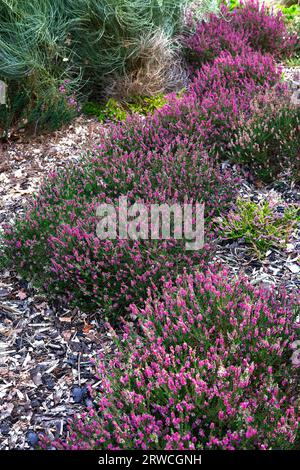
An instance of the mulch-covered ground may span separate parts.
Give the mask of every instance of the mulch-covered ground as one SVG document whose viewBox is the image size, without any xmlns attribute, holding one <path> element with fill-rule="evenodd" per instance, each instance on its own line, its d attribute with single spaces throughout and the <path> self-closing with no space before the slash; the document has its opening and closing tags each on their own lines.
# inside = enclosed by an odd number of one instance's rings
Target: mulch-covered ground
<svg viewBox="0 0 300 470">
<path fill-rule="evenodd" d="M 91 404 L 91 398 L 85 384 L 98 385 L 92 360 L 100 349 L 109 356 L 113 345 L 98 314 L 88 318 L 76 309 L 69 309 L 49 304 L 47 296 L 37 292 L 25 280 L 18 278 L 13 272 L 5 271 L 0 273 L 0 449 L 27 449 L 36 443 L 36 433 L 47 430 L 57 436 L 64 434 L 67 418 Z M 28 140 L 20 135 L 0 147 L 0 224 L 12 221 L 16 215 L 23 212 L 26 200 L 36 192 L 42 181 L 53 167 L 63 166 L 70 161 L 78 159 L 83 152 L 93 149 L 107 128 L 93 119 L 80 117 L 69 126 L 51 135 Z M 299 227 L 295 227 L 286 251 L 270 250 L 265 260 L 258 262 L 242 239 L 235 242 L 222 241 L 218 246 L 216 258 L 229 265 L 233 274 L 243 270 L 255 283 L 262 282 L 266 284 L 284 285 L 291 290 L 300 288 L 300 244 Z M 245 181 L 241 186 L 240 195 L 257 202 L 267 196 L 276 201 L 275 210 L 285 202 L 300 205 L 300 189 L 285 181 L 279 181 L 270 187 L 260 188 Z M 300 83 L 294 70 L 287 70 L 286 76 L 299 91 Z"/>
</svg>

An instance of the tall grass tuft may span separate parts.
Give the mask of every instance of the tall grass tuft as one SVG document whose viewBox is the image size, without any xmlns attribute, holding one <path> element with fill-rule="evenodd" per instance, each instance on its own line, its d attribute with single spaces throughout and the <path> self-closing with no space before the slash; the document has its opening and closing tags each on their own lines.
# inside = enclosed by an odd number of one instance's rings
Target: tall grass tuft
<svg viewBox="0 0 300 470">
<path fill-rule="evenodd" d="M 7 129 L 16 121 L 22 124 L 33 124 L 36 130 L 40 128 L 57 126 L 74 111 L 74 103 L 79 92 L 96 95 L 102 94 L 104 88 L 110 89 L 111 82 L 117 77 L 125 77 L 121 88 L 138 88 L 138 93 L 147 94 L 148 89 L 143 89 L 143 84 L 153 83 L 150 92 L 160 92 L 163 88 L 169 89 L 174 80 L 174 67 L 167 71 L 176 54 L 176 50 L 171 39 L 180 31 L 183 17 L 183 12 L 190 0 L 0 0 L 0 80 L 4 80 L 8 86 L 8 104 L 0 108 L 0 127 Z M 155 51 L 159 52 L 158 57 L 152 58 Z M 151 67 L 154 73 L 150 77 Z M 179 77 L 182 70 L 179 66 Z"/>
</svg>

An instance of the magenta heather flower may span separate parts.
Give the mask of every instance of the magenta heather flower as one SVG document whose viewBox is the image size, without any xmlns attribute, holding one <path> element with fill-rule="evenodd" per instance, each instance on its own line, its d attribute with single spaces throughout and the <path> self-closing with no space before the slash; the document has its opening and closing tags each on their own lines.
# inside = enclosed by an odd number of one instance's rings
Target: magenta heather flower
<svg viewBox="0 0 300 470">
<path fill-rule="evenodd" d="M 235 30 L 246 34 L 248 42 L 252 48 L 263 53 L 269 53 L 278 59 L 286 58 L 292 55 L 297 45 L 299 45 L 299 37 L 294 33 L 289 32 L 285 24 L 283 15 L 281 11 L 276 12 L 269 6 L 256 0 L 246 0 L 241 2 L 240 7 L 235 8 L 231 14 L 231 20 Z"/>
<path fill-rule="evenodd" d="M 219 15 L 211 14 L 207 21 L 202 21 L 196 24 L 193 33 L 187 33 L 183 40 L 183 44 L 186 50 L 186 54 L 189 61 L 192 65 L 194 69 L 205 63 L 214 61 L 224 50 L 234 56 L 251 50 L 248 40 L 249 34 L 241 29 L 237 30 L 234 25 L 231 19 L 231 14 L 226 6 L 222 4 Z"/>
<path fill-rule="evenodd" d="M 206 63 L 211 62 L 225 51 L 234 56 L 243 54 L 253 50 L 263 53 L 268 53 L 273 55 L 277 60 L 291 56 L 299 45 L 299 37 L 294 33 L 290 33 L 286 27 L 282 13 L 279 11 L 275 12 L 268 6 L 256 0 L 247 0 L 241 2 L 233 11 L 229 11 L 228 6 L 222 5 L 218 14 L 210 14 L 208 21 L 202 21 L 196 24 L 192 33 L 186 35 L 183 39 L 183 44 L 186 49 L 186 55 L 192 66 L 192 73 L 200 65 Z M 193 25 L 194 24 L 190 24 L 190 29 Z"/>
<path fill-rule="evenodd" d="M 99 411 L 92 410 L 75 419 L 71 425 L 68 440 L 55 441 L 54 446 L 60 449 L 191 449 L 287 449 L 295 447 L 300 418 L 299 400 L 295 394 L 297 372 L 291 361 L 292 344 L 299 335 L 299 300 L 282 292 L 253 287 L 243 278 L 229 282 L 227 271 L 212 267 L 205 273 L 185 274 L 165 284 L 162 295 L 158 297 L 155 289 L 150 293 L 143 309 L 132 304 L 131 311 L 137 321 L 137 326 L 130 323 L 124 324 L 124 336 L 116 340 L 116 356 L 108 365 L 103 358 L 99 358 L 99 388 L 94 397 Z M 272 332 L 266 341 L 266 331 Z"/>
</svg>

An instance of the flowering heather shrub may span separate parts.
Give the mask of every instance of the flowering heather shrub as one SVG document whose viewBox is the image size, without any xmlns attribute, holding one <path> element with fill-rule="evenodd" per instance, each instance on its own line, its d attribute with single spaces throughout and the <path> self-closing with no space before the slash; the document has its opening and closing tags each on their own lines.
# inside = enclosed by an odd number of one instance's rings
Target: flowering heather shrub
<svg viewBox="0 0 300 470">
<path fill-rule="evenodd" d="M 192 34 L 184 38 L 183 42 L 186 49 L 186 54 L 189 61 L 193 67 L 212 61 L 225 51 L 235 56 L 251 50 L 255 50 L 264 53 L 269 53 L 278 59 L 286 58 L 293 54 L 299 43 L 299 37 L 294 33 L 289 32 L 285 24 L 284 17 L 281 12 L 275 12 L 263 4 L 261 4 L 256 0 L 248 0 L 237 5 L 231 12 L 231 8 L 222 4 L 219 14 L 211 14 L 208 21 L 202 21 L 197 24 Z"/>
<path fill-rule="evenodd" d="M 252 105 L 252 116 L 247 120 L 241 122 L 232 141 L 229 145 L 228 155 L 234 162 L 248 165 L 252 175 L 267 183 L 272 181 L 283 171 L 288 172 L 294 181 L 299 181 L 300 176 L 300 107 L 291 105 L 284 96 L 279 100 L 272 99 L 272 93 L 270 99 L 267 94 L 264 98 L 259 96 L 256 101 Z"/>
<path fill-rule="evenodd" d="M 232 24 L 237 31 L 244 32 L 247 36 L 248 42 L 252 48 L 263 53 L 269 53 L 279 59 L 285 58 L 292 55 L 299 40 L 297 34 L 290 33 L 287 28 L 284 21 L 284 17 L 281 11 L 275 12 L 266 5 L 261 3 L 257 0 L 248 0 L 241 2 L 241 6 L 234 9 L 231 13 Z"/>
<path fill-rule="evenodd" d="M 164 128 L 168 128 L 172 135 L 188 136 L 189 141 L 197 141 L 201 140 L 208 150 L 220 153 L 230 140 L 235 129 L 240 123 L 240 117 L 242 113 L 244 118 L 249 115 L 251 103 L 255 96 L 275 87 L 277 96 L 285 92 L 287 86 L 280 82 L 281 69 L 277 67 L 272 57 L 268 55 L 263 55 L 257 52 L 250 52 L 234 57 L 224 52 L 211 64 L 203 65 L 194 78 L 187 93 L 179 100 L 175 97 L 161 110 L 156 113 L 160 123 L 162 123 Z"/>
<path fill-rule="evenodd" d="M 251 91 L 253 96 L 259 86 L 267 88 L 274 86 L 280 81 L 281 72 L 281 68 L 277 67 L 272 56 L 258 52 L 250 51 L 234 57 L 230 53 L 222 52 L 219 57 L 215 59 L 213 63 L 204 65 L 198 72 L 190 86 L 190 92 L 200 98 L 205 94 L 211 91 L 217 92 L 221 87 L 234 89 L 237 92 L 241 90 L 246 92 Z"/>
<path fill-rule="evenodd" d="M 291 345 L 299 335 L 299 325 L 296 321 L 298 305 L 296 299 L 288 298 L 286 294 L 252 287 L 242 278 L 229 284 L 227 271 L 218 272 L 214 268 L 205 274 L 183 275 L 173 282 L 165 282 L 162 298 L 149 296 L 144 308 L 140 310 L 135 306 L 131 307 L 132 314 L 138 320 L 138 329 L 131 323 L 125 324 L 123 337 L 119 338 L 115 335 L 117 350 L 108 367 L 104 355 L 100 355 L 99 370 L 100 389 L 95 398 L 96 408 L 91 408 L 71 424 L 67 442 L 58 441 L 50 444 L 60 449 L 226 449 L 293 449 L 299 424 L 299 401 L 295 392 L 296 369 L 291 360 L 293 352 Z M 43 447 L 49 444 L 43 439 Z"/>
<path fill-rule="evenodd" d="M 241 30 L 237 31 L 232 24 L 227 7 L 223 6 L 220 9 L 221 15 L 210 14 L 208 21 L 202 21 L 197 24 L 195 30 L 192 35 L 185 37 L 183 41 L 186 51 L 186 55 L 189 62 L 194 67 L 211 62 L 225 51 L 235 56 L 252 49 L 247 42 L 248 34 Z"/>
<path fill-rule="evenodd" d="M 281 69 L 277 68 L 271 56 L 264 56 L 256 52 L 251 52 L 233 58 L 230 54 L 224 53 L 211 64 L 204 65 L 192 82 L 187 92 L 179 98 L 176 94 L 169 95 L 167 104 L 161 109 L 156 111 L 153 117 L 144 121 L 134 118 L 129 118 L 124 125 L 116 125 L 111 128 L 111 137 L 99 147 L 100 158 L 106 163 L 108 157 L 112 165 L 116 168 L 123 165 L 120 155 L 133 152 L 152 152 L 162 155 L 181 145 L 186 146 L 188 142 L 192 149 L 204 145 L 207 150 L 211 151 L 213 146 L 218 148 L 231 139 L 231 132 L 239 121 L 239 113 L 248 111 L 253 97 L 264 90 L 275 87 L 279 93 L 286 88 L 280 83 Z M 109 158 L 113 154 L 114 158 Z"/>
<path fill-rule="evenodd" d="M 200 265 L 207 256 L 211 237 L 211 219 L 230 203 L 235 194 L 237 181 L 229 172 L 218 169 L 201 149 L 184 142 L 157 141 L 157 150 L 136 140 L 139 134 L 133 134 L 132 140 L 127 134 L 127 141 L 117 142 L 117 134 L 121 138 L 122 126 L 115 126 L 111 138 L 100 146 L 99 154 L 80 165 L 52 175 L 49 182 L 43 186 L 36 200 L 23 219 L 17 221 L 16 227 L 6 227 L 6 257 L 10 259 L 19 272 L 43 286 L 47 291 L 66 296 L 84 309 L 108 308 L 110 315 L 123 311 L 132 302 L 138 303 L 145 297 L 148 287 L 154 284 L 158 286 L 166 275 L 175 274 L 185 266 Z M 100 240 L 96 235 L 96 208 L 99 203 L 112 203 L 121 195 L 127 195 L 129 204 L 140 201 L 146 204 L 154 203 L 201 202 L 206 203 L 206 245 L 202 251 L 185 251 L 185 240 L 170 239 L 165 241 L 149 240 Z"/>
</svg>

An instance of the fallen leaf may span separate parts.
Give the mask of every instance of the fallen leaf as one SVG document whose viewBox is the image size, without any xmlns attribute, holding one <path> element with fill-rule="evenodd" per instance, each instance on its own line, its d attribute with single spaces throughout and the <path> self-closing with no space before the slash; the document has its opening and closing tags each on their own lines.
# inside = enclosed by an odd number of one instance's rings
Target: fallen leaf
<svg viewBox="0 0 300 470">
<path fill-rule="evenodd" d="M 27 298 L 27 294 L 22 290 L 17 293 L 17 297 L 21 300 L 23 300 Z"/>
</svg>

